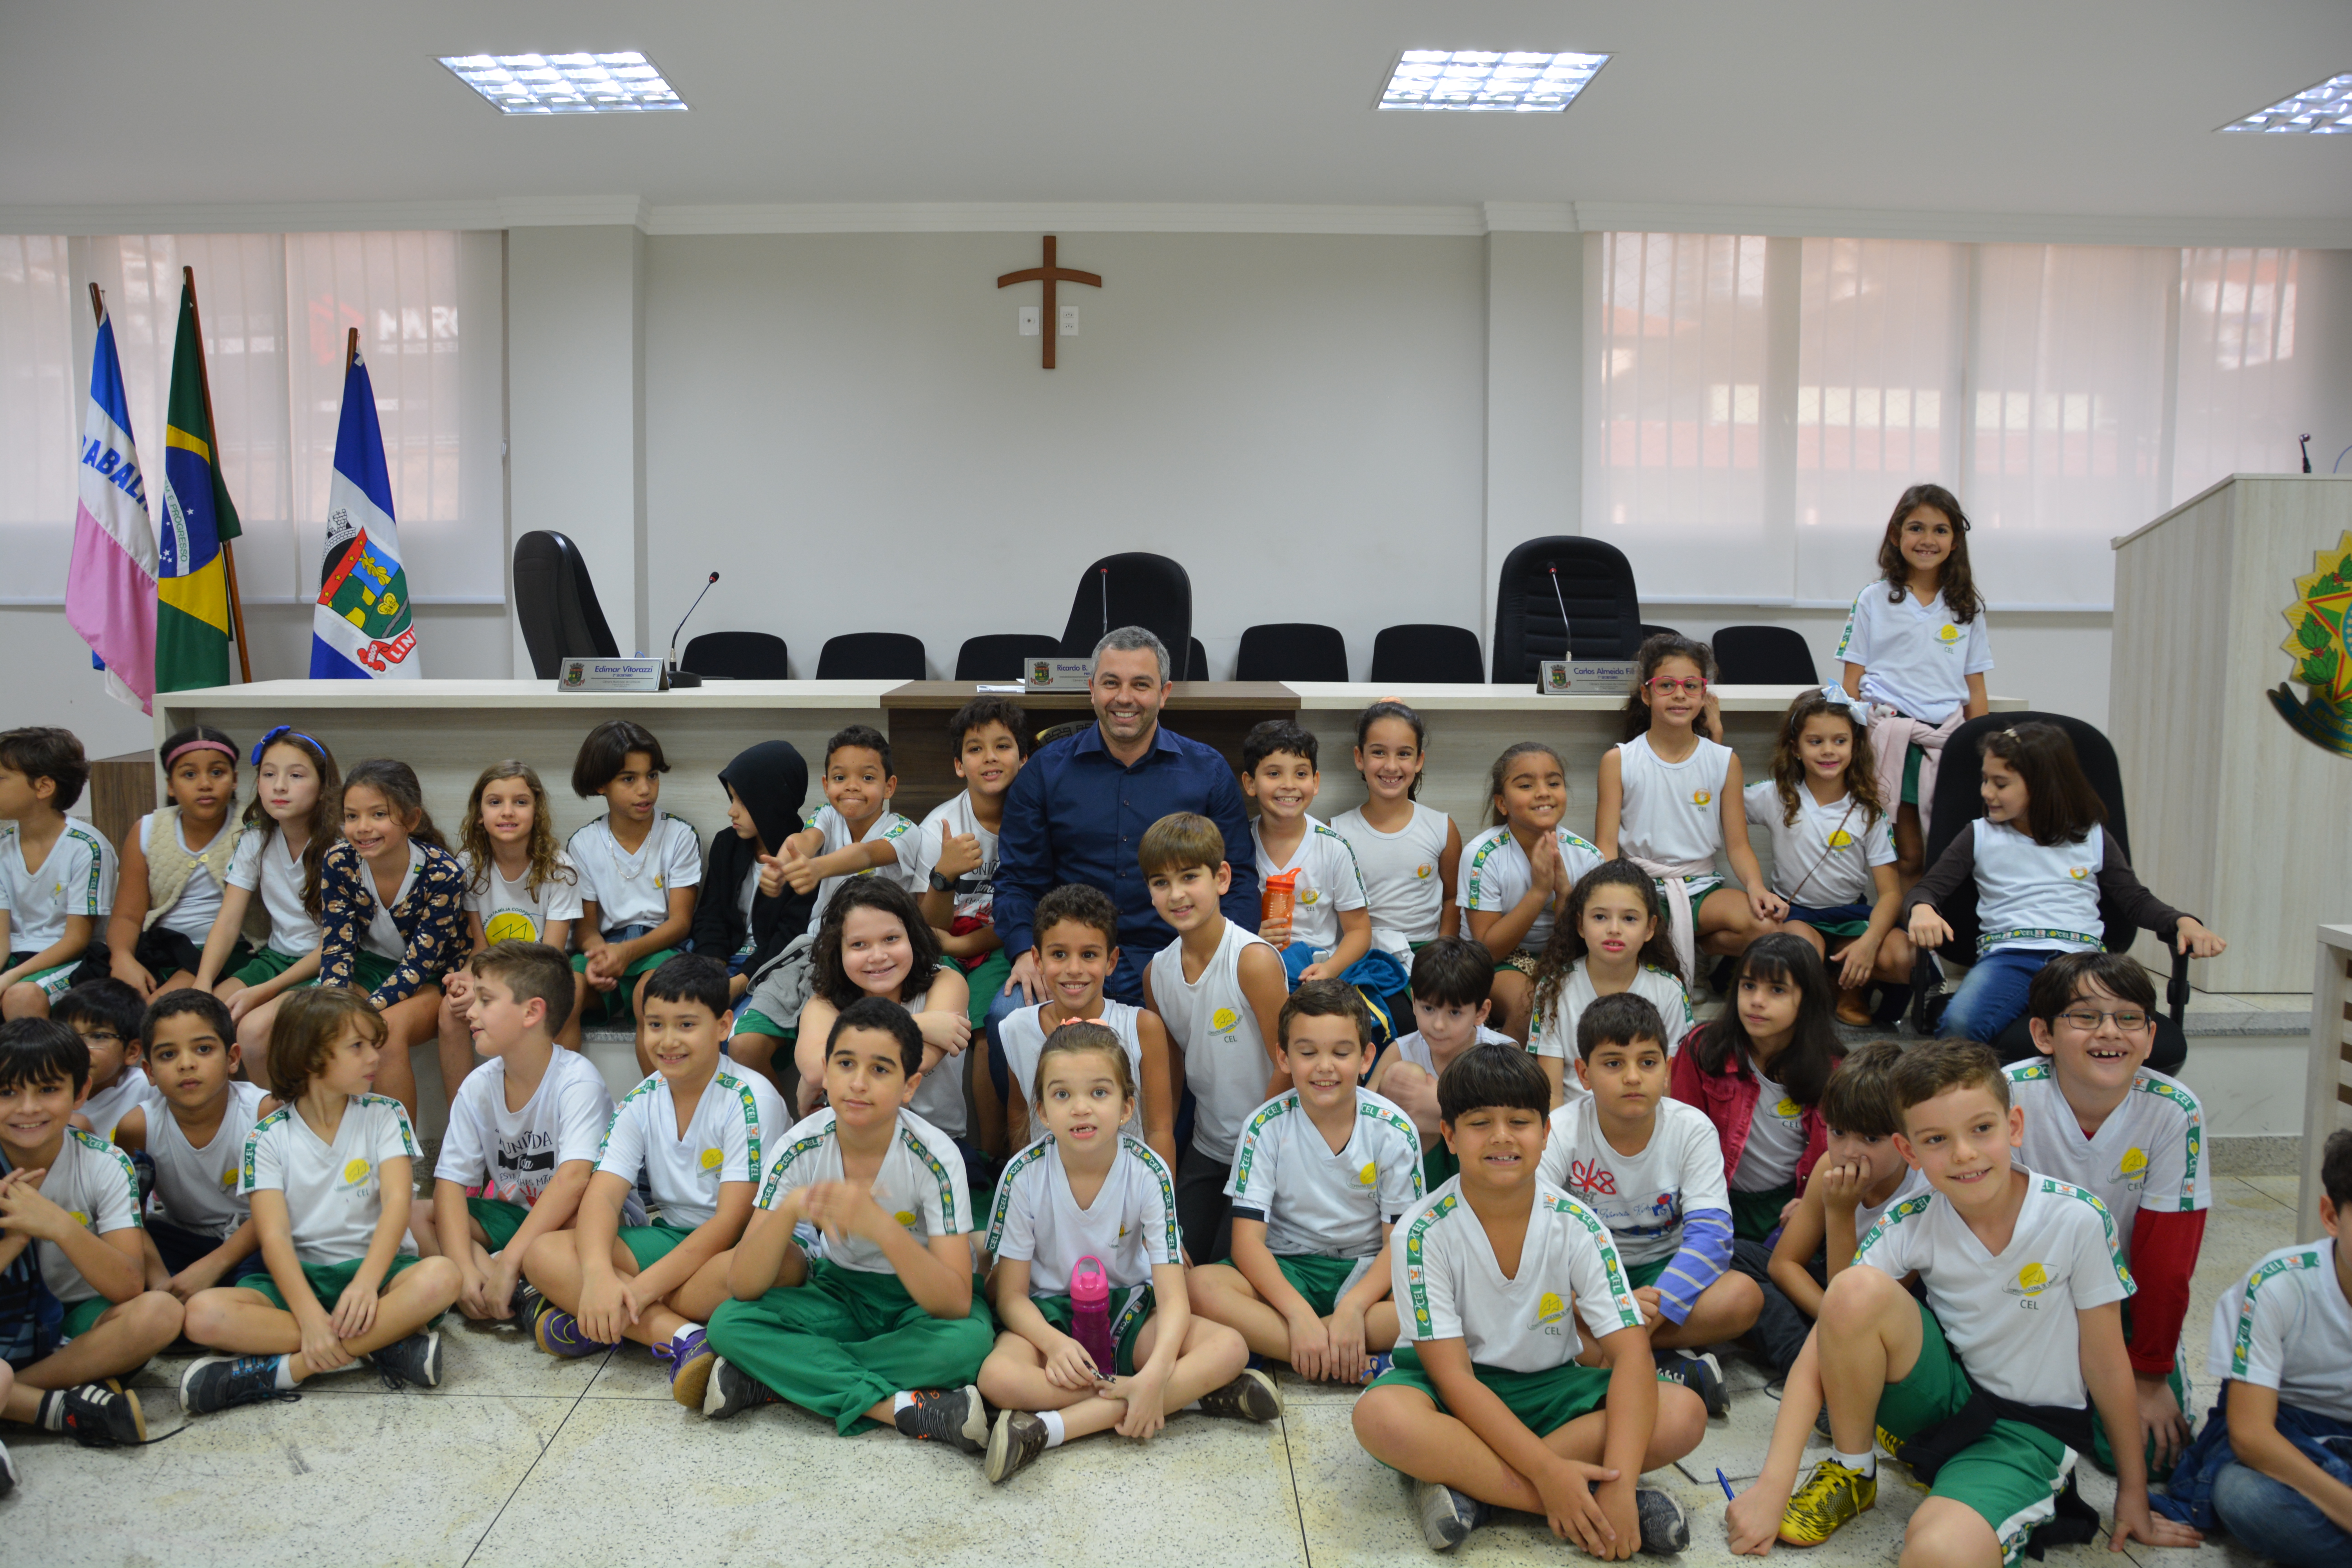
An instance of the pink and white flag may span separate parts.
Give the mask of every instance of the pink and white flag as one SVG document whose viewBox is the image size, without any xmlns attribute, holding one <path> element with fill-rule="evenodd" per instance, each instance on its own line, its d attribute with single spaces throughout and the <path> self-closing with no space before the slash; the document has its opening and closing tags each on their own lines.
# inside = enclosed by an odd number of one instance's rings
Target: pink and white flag
<svg viewBox="0 0 2352 1568">
<path fill-rule="evenodd" d="M 77 519 L 66 593 L 67 619 L 105 667 L 110 692 L 151 712 L 155 686 L 158 551 L 149 513 L 110 319 L 100 312 L 79 458 Z"/>
</svg>

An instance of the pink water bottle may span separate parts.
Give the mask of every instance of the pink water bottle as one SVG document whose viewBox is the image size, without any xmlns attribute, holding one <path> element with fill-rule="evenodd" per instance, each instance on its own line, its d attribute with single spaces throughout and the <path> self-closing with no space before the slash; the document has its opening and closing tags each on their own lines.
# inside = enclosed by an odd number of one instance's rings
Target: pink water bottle
<svg viewBox="0 0 2352 1568">
<path fill-rule="evenodd" d="M 1098 1258 L 1087 1255 L 1077 1260 L 1072 1270 L 1068 1288 L 1073 1308 L 1072 1335 L 1094 1362 L 1097 1373 L 1106 1379 L 1116 1375 L 1115 1352 L 1111 1337 L 1109 1316 L 1110 1288 L 1108 1275 Z"/>
</svg>

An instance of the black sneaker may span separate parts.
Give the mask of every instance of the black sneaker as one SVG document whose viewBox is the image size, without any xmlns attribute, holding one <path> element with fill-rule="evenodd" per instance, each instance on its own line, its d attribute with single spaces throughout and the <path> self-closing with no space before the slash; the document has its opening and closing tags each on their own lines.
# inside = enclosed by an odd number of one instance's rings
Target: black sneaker
<svg viewBox="0 0 2352 1568">
<path fill-rule="evenodd" d="M 14 1493 L 19 1479 L 12 1457 L 4 1445 L 0 1445 L 0 1498 Z"/>
<path fill-rule="evenodd" d="M 989 1426 L 982 1396 L 974 1384 L 954 1389 L 910 1390 L 911 1403 L 895 1414 L 893 1423 L 898 1433 L 916 1439 L 944 1442 L 962 1452 L 978 1456 L 988 1449 Z"/>
<path fill-rule="evenodd" d="M 1233 1381 L 1202 1395 L 1200 1404 L 1203 1415 L 1264 1424 L 1276 1419 L 1282 1415 L 1282 1402 L 1272 1378 L 1263 1372 L 1246 1369 Z"/>
<path fill-rule="evenodd" d="M 1046 1449 L 1048 1432 L 1041 1418 L 1032 1412 L 1007 1410 L 999 1413 L 987 1447 L 984 1466 L 985 1478 L 992 1485 L 999 1484 L 1035 1460 Z"/>
<path fill-rule="evenodd" d="M 215 1355 L 200 1358 L 187 1368 L 179 1384 L 179 1398 L 184 1410 L 190 1415 L 211 1413 L 238 1405 L 280 1399 L 299 1399 L 295 1391 L 278 1389 L 276 1382 L 282 1356 L 271 1355 L 239 1357 Z"/>
<path fill-rule="evenodd" d="M 83 1447 L 100 1447 L 136 1446 L 147 1440 L 144 1418 L 136 1395 L 121 1389 L 118 1384 L 87 1384 L 58 1390 L 43 1399 L 39 1428 L 67 1433 Z"/>
<path fill-rule="evenodd" d="M 427 1329 L 372 1352 L 369 1358 L 389 1390 L 413 1384 L 426 1388 L 437 1387 L 441 1378 L 441 1338 L 437 1331 Z"/>
<path fill-rule="evenodd" d="M 701 1407 L 706 1419 L 727 1419 L 752 1407 L 781 1403 L 781 1397 L 725 1358 L 720 1356 L 713 1365 Z"/>
<path fill-rule="evenodd" d="M 1427 1544 L 1433 1551 L 1448 1551 L 1460 1543 L 1469 1533 L 1487 1521 L 1488 1506 L 1442 1483 L 1415 1479 L 1412 1490 L 1413 1509 Z"/>
<path fill-rule="evenodd" d="M 545 1300 L 542 1293 L 526 1279 L 519 1279 L 509 1301 L 509 1314 L 511 1319 L 526 1326 L 533 1323 L 540 1303 Z"/>
<path fill-rule="evenodd" d="M 1681 1384 L 1701 1398 L 1710 1419 L 1727 1415 L 1728 1395 L 1717 1359 L 1711 1354 L 1694 1354 L 1686 1351 L 1676 1351 L 1660 1359 L 1656 1366 L 1658 1379 Z"/>
<path fill-rule="evenodd" d="M 1675 1555 L 1687 1545 L 1690 1534 L 1686 1517 L 1681 1506 L 1662 1490 L 1637 1487 L 1635 1497 L 1640 1534 L 1639 1550 L 1643 1553 L 1664 1556 Z"/>
</svg>

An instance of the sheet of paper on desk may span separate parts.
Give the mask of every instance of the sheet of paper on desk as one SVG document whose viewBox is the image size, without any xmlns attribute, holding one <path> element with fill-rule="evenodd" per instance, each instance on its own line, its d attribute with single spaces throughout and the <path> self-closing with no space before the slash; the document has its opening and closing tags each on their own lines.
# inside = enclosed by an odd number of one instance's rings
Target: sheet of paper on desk
<svg viewBox="0 0 2352 1568">
<path fill-rule="evenodd" d="M 1025 683 L 1016 681 L 1010 683 L 976 683 L 976 691 L 982 694 L 1025 694 Z"/>
</svg>

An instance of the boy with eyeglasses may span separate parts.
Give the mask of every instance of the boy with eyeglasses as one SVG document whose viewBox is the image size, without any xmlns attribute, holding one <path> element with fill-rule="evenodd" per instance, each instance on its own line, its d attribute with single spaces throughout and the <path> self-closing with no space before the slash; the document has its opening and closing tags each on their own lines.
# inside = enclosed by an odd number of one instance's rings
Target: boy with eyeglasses
<svg viewBox="0 0 2352 1568">
<path fill-rule="evenodd" d="M 2056 957 L 2033 979 L 2028 999 L 2031 1036 L 2042 1057 L 2007 1068 L 2011 1100 L 2025 1111 L 2020 1163 L 2095 1194 L 2110 1211 L 2137 1290 L 2123 1310 L 2142 1436 L 2152 1474 L 2167 1474 L 2189 1441 L 2189 1386 L 2180 1352 L 2182 1330 L 2211 1194 L 2199 1099 L 2185 1084 L 2144 1066 L 2155 1044 L 2154 988 L 2144 968 L 2122 952 L 2074 952 Z M 2112 1472 L 2114 1458 L 2101 1426 L 2092 1457 Z"/>
</svg>

